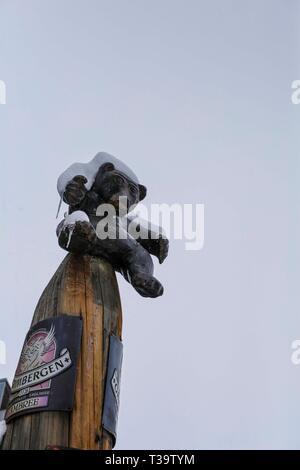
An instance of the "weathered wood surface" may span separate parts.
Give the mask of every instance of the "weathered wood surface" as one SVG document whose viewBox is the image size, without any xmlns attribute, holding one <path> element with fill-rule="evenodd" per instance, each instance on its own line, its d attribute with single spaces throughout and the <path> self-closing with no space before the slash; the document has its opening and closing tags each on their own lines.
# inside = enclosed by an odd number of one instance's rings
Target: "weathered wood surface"
<svg viewBox="0 0 300 470">
<path fill-rule="evenodd" d="M 2 449 L 45 449 L 48 445 L 85 449 L 112 449 L 112 438 L 101 427 L 109 342 L 109 335 L 114 334 L 121 338 L 122 326 L 122 316 L 120 299 L 116 276 L 110 264 L 103 260 L 94 257 L 71 254 L 66 257 L 51 280 L 40 298 L 33 317 L 32 326 L 41 320 L 62 314 L 82 316 L 83 322 L 83 332 L 80 358 L 78 362 L 74 409 L 71 413 L 65 412 L 37 412 L 14 419 L 8 426 Z"/>
</svg>

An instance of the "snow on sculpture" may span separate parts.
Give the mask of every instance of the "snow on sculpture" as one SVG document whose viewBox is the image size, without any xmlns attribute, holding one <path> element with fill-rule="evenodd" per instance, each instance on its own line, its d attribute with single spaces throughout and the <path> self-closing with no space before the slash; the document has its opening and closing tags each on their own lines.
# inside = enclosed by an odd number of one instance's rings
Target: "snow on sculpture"
<svg viewBox="0 0 300 470">
<path fill-rule="evenodd" d="M 76 163 L 72 165 L 59 177 L 57 187 L 61 200 L 68 204 L 69 208 L 68 213 L 57 229 L 59 244 L 62 248 L 72 253 L 78 253 L 105 258 L 112 264 L 137 291 L 141 295 L 145 297 L 157 297 L 163 294 L 163 286 L 153 275 L 154 267 L 151 255 L 156 256 L 161 264 L 168 255 L 169 243 L 161 228 L 154 228 L 135 216 L 131 218 L 129 214 L 146 195 L 146 187 L 141 184 L 133 171 L 117 158 L 107 153 L 100 152 L 88 163 Z"/>
</svg>

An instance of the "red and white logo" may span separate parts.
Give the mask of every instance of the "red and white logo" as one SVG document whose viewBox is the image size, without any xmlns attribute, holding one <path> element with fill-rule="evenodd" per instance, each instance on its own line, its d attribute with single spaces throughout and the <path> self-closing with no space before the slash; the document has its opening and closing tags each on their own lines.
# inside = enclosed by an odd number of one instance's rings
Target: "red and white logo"
<svg viewBox="0 0 300 470">
<path fill-rule="evenodd" d="M 53 325 L 52 325 L 49 332 L 43 330 L 39 330 L 33 333 L 28 339 L 25 343 L 22 351 L 16 374 L 19 375 L 25 372 L 36 368 L 43 364 L 47 363 L 51 361 L 55 358 L 56 350 L 55 329 Z"/>
</svg>

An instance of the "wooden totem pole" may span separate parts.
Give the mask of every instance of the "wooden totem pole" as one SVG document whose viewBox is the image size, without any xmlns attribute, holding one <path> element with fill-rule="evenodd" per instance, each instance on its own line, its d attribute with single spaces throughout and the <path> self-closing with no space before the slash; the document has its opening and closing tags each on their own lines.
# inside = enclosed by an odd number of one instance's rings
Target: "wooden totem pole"
<svg viewBox="0 0 300 470">
<path fill-rule="evenodd" d="M 156 255 L 162 263 L 168 253 L 168 241 L 159 230 L 153 237 L 153 229 L 135 235 L 140 222 L 136 220 L 131 222 L 127 214 L 133 206 L 146 196 L 146 188 L 139 184 L 136 175 L 119 160 L 106 153 L 100 153 L 88 164 L 74 164 L 63 173 L 58 181 L 58 190 L 62 199 L 68 204 L 69 210 L 57 230 L 59 245 L 69 252 L 48 284 L 37 305 L 29 332 L 27 333 L 11 390 L 5 416 L 7 427 L 1 449 L 87 449 L 109 450 L 115 446 L 119 404 L 122 355 L 122 311 L 115 271 L 120 271 L 140 295 L 147 297 L 157 297 L 163 294 L 163 287 L 153 275 L 153 263 L 150 255 Z M 101 208 L 109 203 L 117 212 L 106 220 Z M 125 217 L 124 212 L 124 198 L 126 198 Z M 107 235 L 103 236 L 102 228 Z"/>
<path fill-rule="evenodd" d="M 21 416 L 8 423 L 7 430 L 2 449 L 45 449 L 52 446 L 86 449 L 111 449 L 114 437 L 103 428 L 103 420 L 102 411 L 104 406 L 105 386 L 105 379 L 107 375 L 109 343 L 110 336 L 114 335 L 121 339 L 122 321 L 122 313 L 116 277 L 112 268 L 107 262 L 93 257 L 70 254 L 66 257 L 46 288 L 40 299 L 33 317 L 32 326 L 43 320 L 61 315 L 69 315 L 81 317 L 83 323 L 81 345 L 81 353 L 76 365 L 76 382 L 74 406 L 72 411 L 50 411 L 36 412 Z"/>
</svg>

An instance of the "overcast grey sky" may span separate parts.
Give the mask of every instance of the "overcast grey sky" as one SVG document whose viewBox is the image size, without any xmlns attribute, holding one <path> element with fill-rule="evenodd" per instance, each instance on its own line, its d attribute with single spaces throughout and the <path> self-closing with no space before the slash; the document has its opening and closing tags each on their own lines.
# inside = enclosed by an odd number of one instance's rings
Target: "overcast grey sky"
<svg viewBox="0 0 300 470">
<path fill-rule="evenodd" d="M 0 144 L 2 173 L 0 195 L 1 227 L 1 294 L 0 339 L 7 342 L 7 365 L 0 365 L 0 376 L 13 377 L 21 346 L 39 296 L 65 254 L 57 245 L 55 215 L 58 202 L 55 179 L 73 161 L 88 161 L 99 151 L 107 151 L 128 163 L 148 188 L 147 203 L 205 203 L 205 244 L 202 251 L 186 251 L 183 241 L 171 241 L 170 255 L 165 264 L 156 268 L 157 277 L 165 284 L 165 296 L 155 300 L 142 298 L 119 276 L 124 316 L 124 358 L 118 443 L 118 449 L 164 449 L 300 448 L 300 368 L 291 363 L 291 342 L 300 337 L 299 290 L 299 142 L 297 136 L 300 108 L 291 103 L 291 82 L 299 78 L 299 0 L 0 0 L 0 78 L 7 84 L 7 105 L 0 105 Z"/>
</svg>

